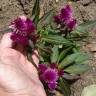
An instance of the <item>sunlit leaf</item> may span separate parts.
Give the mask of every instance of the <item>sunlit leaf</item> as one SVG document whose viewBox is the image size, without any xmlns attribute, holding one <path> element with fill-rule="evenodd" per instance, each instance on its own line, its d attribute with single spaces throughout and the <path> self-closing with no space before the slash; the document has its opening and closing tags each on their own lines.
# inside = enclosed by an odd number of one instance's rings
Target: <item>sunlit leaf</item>
<svg viewBox="0 0 96 96">
<path fill-rule="evenodd" d="M 35 0 L 35 2 L 32 12 L 32 18 L 35 24 L 37 24 L 39 20 L 40 9 L 39 2 L 40 4 L 40 0 Z"/>
<path fill-rule="evenodd" d="M 63 50 L 60 54 L 58 58 L 58 62 L 60 62 L 66 55 L 72 48 L 73 47 L 70 47 L 64 50 L 63 48 Z"/>
<path fill-rule="evenodd" d="M 68 46 L 70 46 L 74 44 L 72 43 L 68 40 L 62 37 L 63 36 L 53 35 L 49 35 L 44 37 L 43 36 L 42 40 L 46 41 L 46 42 L 54 44 L 60 44 L 58 45 L 62 44 Z"/>
<path fill-rule="evenodd" d="M 65 69 L 64 70 L 64 71 L 69 73 L 72 74 L 80 74 L 89 70 L 91 68 L 87 65 L 83 64 L 75 64 L 71 66 L 70 66 Z"/>
<path fill-rule="evenodd" d="M 46 47 L 42 45 L 36 45 L 38 49 L 39 49 L 47 53 L 47 54 L 51 54 L 52 52 L 50 48 L 46 46 Z"/>
<path fill-rule="evenodd" d="M 79 64 L 84 64 L 88 59 L 88 58 L 87 54 L 82 53 L 81 52 L 75 60 L 76 63 Z"/>
<path fill-rule="evenodd" d="M 64 76 L 63 77 L 67 80 L 71 80 L 69 81 L 73 80 L 71 81 L 75 80 L 73 81 L 80 79 L 80 76 L 76 74 L 74 74 L 64 73 Z"/>
<path fill-rule="evenodd" d="M 81 24 L 73 31 L 71 32 L 74 33 L 82 34 L 87 32 L 96 26 L 96 20 L 92 21 L 88 21 Z"/>
<path fill-rule="evenodd" d="M 77 57 L 78 57 L 80 53 L 74 53 L 70 55 L 69 55 L 59 64 L 59 68 L 61 68 L 61 69 L 69 65 L 74 62 Z"/>
<path fill-rule="evenodd" d="M 56 63 L 58 58 L 59 53 L 58 46 L 59 45 L 55 45 L 52 49 L 51 62 L 52 62 Z"/>
<path fill-rule="evenodd" d="M 54 10 L 53 9 L 51 10 L 46 13 L 39 19 L 38 26 L 42 25 L 49 24 L 49 22 L 52 22 L 52 17 L 54 13 Z"/>
<path fill-rule="evenodd" d="M 40 61 L 43 62 L 44 62 L 44 58 L 41 56 L 40 57 Z"/>
</svg>

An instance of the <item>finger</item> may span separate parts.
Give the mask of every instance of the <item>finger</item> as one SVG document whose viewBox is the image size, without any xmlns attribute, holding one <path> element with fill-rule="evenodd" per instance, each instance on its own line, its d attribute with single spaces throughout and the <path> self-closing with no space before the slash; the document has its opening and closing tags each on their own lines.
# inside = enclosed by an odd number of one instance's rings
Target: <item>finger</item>
<svg viewBox="0 0 96 96">
<path fill-rule="evenodd" d="M 12 47 L 12 43 L 13 43 L 11 39 L 10 38 L 10 37 L 12 33 L 7 33 L 5 34 L 4 34 L 1 40 L 0 47 L 4 48 L 8 48 Z"/>
<path fill-rule="evenodd" d="M 36 64 L 37 67 L 39 63 L 39 55 L 37 50 L 34 50 L 33 54 L 32 55 L 33 62 Z"/>
</svg>

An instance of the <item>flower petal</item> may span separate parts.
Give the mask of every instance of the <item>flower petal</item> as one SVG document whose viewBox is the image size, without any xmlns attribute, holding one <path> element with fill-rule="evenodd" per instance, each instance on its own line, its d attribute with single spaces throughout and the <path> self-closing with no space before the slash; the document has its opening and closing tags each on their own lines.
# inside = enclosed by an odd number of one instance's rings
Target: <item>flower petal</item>
<svg viewBox="0 0 96 96">
<path fill-rule="evenodd" d="M 41 72 L 45 72 L 47 70 L 47 66 L 44 64 L 39 64 L 39 69 Z"/>
<path fill-rule="evenodd" d="M 57 83 L 55 82 L 50 83 L 48 85 L 49 89 L 53 90 L 57 87 Z"/>
<path fill-rule="evenodd" d="M 64 70 L 59 70 L 58 73 L 59 77 L 62 77 L 64 74 Z"/>
<path fill-rule="evenodd" d="M 77 23 L 76 19 L 72 19 L 72 21 L 71 19 L 67 25 L 68 28 L 72 30 L 73 29 L 76 27 Z"/>
<path fill-rule="evenodd" d="M 58 80 L 58 74 L 56 70 L 54 69 L 49 68 L 49 69 L 46 70 L 43 75 L 44 77 L 44 81 L 50 83 L 50 82 L 54 82 Z"/>
<path fill-rule="evenodd" d="M 68 19 L 69 21 L 72 16 L 72 9 L 68 4 L 65 8 L 61 9 L 61 15 L 60 13 L 61 18 L 63 21 L 67 21 L 68 23 Z"/>
</svg>

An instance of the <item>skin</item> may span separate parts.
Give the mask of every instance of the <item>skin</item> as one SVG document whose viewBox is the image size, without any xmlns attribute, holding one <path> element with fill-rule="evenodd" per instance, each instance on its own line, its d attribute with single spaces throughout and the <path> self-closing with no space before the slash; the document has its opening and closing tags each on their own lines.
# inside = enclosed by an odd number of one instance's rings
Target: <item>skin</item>
<svg viewBox="0 0 96 96">
<path fill-rule="evenodd" d="M 0 45 L 0 96 L 46 96 L 46 94 L 43 86 L 39 79 L 37 70 L 36 69 L 36 68 L 31 64 L 32 63 L 27 60 L 26 55 L 22 46 L 18 45 L 17 45 L 15 49 L 12 48 L 13 44 L 12 40 L 10 38 L 11 33 L 6 33 L 8 34 L 5 34 L 1 40 Z M 39 60 L 37 55 L 39 54 L 38 53 L 35 49 L 33 56 L 32 54 L 32 57 L 36 65 L 38 66 Z M 35 54 L 36 54 L 37 54 L 36 56 Z"/>
</svg>

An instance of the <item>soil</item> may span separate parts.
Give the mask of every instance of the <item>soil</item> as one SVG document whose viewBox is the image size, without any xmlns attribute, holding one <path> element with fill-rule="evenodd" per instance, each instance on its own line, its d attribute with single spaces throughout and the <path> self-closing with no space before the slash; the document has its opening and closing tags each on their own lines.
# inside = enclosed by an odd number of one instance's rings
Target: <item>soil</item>
<svg viewBox="0 0 96 96">
<path fill-rule="evenodd" d="M 32 11 L 34 0 L 0 0 L 0 30 L 3 30 L 9 26 L 11 20 L 12 20 L 18 16 L 23 15 L 29 16 L 30 17 L 32 13 Z M 96 30 L 95 28 L 89 32 L 90 36 L 90 37 L 86 43 L 84 41 L 82 44 L 81 50 L 86 53 L 87 53 L 90 58 L 89 61 L 89 65 L 91 66 L 91 70 L 86 73 L 82 75 L 81 74 L 81 79 L 80 79 L 72 85 L 72 92 L 71 96 L 80 96 L 81 93 L 84 87 L 85 87 L 92 84 L 96 84 L 96 52 L 91 52 L 90 47 L 94 46 L 95 43 L 96 45 Z M 96 0 L 72 0 L 76 2 L 72 2 L 72 4 L 71 4 L 74 10 L 74 15 L 77 19 L 79 24 L 80 23 L 85 22 L 88 20 L 96 20 Z M 42 11 L 41 10 L 41 15 L 43 14 L 54 7 L 56 7 L 57 10 L 61 10 L 59 9 L 61 8 L 66 4 L 68 0 L 58 0 L 58 2 L 57 2 L 54 0 L 41 0 L 41 4 L 39 5 L 42 7 L 40 7 Z M 2 34 L 1 32 L 0 34 Z M 60 96 L 59 94 L 58 96 Z"/>
</svg>

